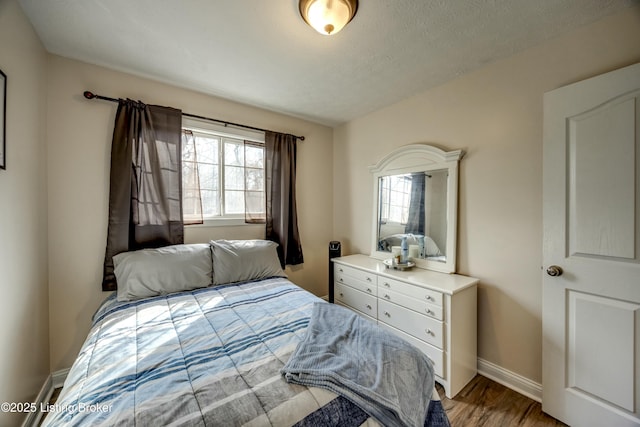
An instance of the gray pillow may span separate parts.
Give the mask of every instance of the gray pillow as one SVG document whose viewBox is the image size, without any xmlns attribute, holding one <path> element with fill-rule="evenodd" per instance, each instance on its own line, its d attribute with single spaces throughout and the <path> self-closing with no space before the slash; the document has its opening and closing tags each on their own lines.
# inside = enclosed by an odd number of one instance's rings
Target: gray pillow
<svg viewBox="0 0 640 427">
<path fill-rule="evenodd" d="M 213 256 L 213 285 L 219 285 L 237 282 L 263 279 L 270 277 L 287 277 L 281 267 L 277 254 L 277 243 L 265 240 L 218 240 L 210 242 Z"/>
<path fill-rule="evenodd" d="M 113 257 L 114 267 L 117 284 L 117 301 L 130 301 L 153 296 L 185 291 L 210 286 L 212 282 L 212 265 L 210 244 L 194 244 L 176 245 L 153 249 L 146 249 L 118 254 Z"/>
</svg>

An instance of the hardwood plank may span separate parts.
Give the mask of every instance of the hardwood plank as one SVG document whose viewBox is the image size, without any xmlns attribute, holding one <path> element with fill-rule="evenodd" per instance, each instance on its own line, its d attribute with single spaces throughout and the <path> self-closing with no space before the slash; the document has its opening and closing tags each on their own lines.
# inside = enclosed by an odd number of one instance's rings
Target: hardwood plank
<svg viewBox="0 0 640 427">
<path fill-rule="evenodd" d="M 542 412 L 541 404 L 487 378 L 478 374 L 459 394 L 452 399 L 446 398 L 443 388 L 437 383 L 436 386 L 447 414 L 453 427 L 471 426 L 476 427 L 514 426 L 533 427 L 561 427 L 566 425 Z"/>
<path fill-rule="evenodd" d="M 49 400 L 49 405 L 53 405 L 56 403 L 60 393 L 62 389 L 62 387 L 58 388 L 55 388 L 50 399 Z M 46 413 L 42 413 L 41 417 L 38 423 L 39 427 L 43 422 L 47 414 Z"/>
</svg>

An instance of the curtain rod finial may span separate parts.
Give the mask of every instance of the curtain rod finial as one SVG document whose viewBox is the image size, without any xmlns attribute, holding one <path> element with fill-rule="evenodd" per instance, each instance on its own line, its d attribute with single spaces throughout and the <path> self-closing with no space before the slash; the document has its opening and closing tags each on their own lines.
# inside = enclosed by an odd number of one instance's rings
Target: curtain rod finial
<svg viewBox="0 0 640 427">
<path fill-rule="evenodd" d="M 84 93 L 83 94 L 86 99 L 93 99 L 98 95 L 96 95 L 89 91 L 84 91 Z"/>
</svg>

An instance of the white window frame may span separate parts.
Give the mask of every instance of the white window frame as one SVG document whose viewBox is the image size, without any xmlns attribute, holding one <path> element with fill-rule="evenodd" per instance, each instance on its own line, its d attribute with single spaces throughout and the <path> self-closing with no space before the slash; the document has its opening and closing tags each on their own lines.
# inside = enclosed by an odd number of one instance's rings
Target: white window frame
<svg viewBox="0 0 640 427">
<path fill-rule="evenodd" d="M 183 117 L 182 122 L 182 129 L 196 133 L 207 134 L 214 136 L 220 139 L 221 147 L 223 147 L 224 139 L 231 139 L 255 142 L 260 144 L 264 144 L 265 140 L 264 132 L 255 131 L 248 129 L 232 128 L 212 122 L 193 118 Z M 249 224 L 245 223 L 245 214 L 229 214 L 215 217 L 203 217 L 203 224 L 184 225 L 187 227 L 208 227 L 231 226 L 254 226 L 257 224 Z M 220 184 L 224 189 L 224 165 L 221 163 L 221 179 Z M 224 190 L 220 189 L 221 193 L 224 194 Z"/>
</svg>

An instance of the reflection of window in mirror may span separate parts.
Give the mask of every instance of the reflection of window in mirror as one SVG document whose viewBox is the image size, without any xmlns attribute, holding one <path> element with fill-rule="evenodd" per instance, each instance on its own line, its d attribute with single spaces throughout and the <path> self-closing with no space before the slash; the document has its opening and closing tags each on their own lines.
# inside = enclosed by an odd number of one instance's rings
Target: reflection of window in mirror
<svg viewBox="0 0 640 427">
<path fill-rule="evenodd" d="M 381 178 L 380 187 L 380 198 L 381 206 L 380 219 L 382 223 L 394 223 L 400 225 L 406 224 L 408 219 L 412 184 L 410 175 L 395 175 Z"/>
<path fill-rule="evenodd" d="M 379 221 L 377 234 L 378 238 L 378 251 L 390 252 L 393 246 L 399 245 L 403 237 L 407 238 L 408 243 L 422 249 L 419 258 L 442 262 L 446 260 L 447 236 L 447 191 L 448 169 L 419 171 L 402 174 L 383 176 L 379 178 Z"/>
</svg>

